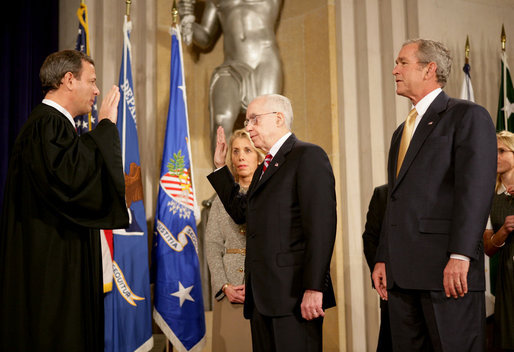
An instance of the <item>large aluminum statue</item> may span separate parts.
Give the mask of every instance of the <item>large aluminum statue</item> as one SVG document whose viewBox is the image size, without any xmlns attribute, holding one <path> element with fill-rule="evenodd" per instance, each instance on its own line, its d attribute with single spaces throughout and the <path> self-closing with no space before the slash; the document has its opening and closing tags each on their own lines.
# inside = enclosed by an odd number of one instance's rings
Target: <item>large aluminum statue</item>
<svg viewBox="0 0 514 352">
<path fill-rule="evenodd" d="M 193 43 L 203 49 L 210 48 L 222 31 L 224 46 L 224 62 L 215 69 L 211 77 L 209 96 L 211 143 L 211 151 L 214 152 L 216 141 L 216 130 L 219 125 L 223 126 L 226 137 L 230 136 L 239 113 L 246 110 L 248 103 L 255 97 L 263 94 L 282 93 L 283 76 L 282 67 L 275 35 L 275 31 L 283 0 L 206 0 L 202 19 L 200 23 L 195 22 L 194 12 L 195 0 L 179 0 L 178 4 L 182 34 L 186 45 Z"/>
</svg>

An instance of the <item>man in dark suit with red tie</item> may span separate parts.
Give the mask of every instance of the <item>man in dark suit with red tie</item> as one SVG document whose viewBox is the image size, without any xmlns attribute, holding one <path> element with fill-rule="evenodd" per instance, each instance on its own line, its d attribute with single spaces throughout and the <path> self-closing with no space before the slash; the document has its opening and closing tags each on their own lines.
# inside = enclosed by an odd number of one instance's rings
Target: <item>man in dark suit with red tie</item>
<svg viewBox="0 0 514 352">
<path fill-rule="evenodd" d="M 322 326 L 325 309 L 336 305 L 329 270 L 336 230 L 336 204 L 333 172 L 327 154 L 318 146 L 300 141 L 290 132 L 293 116 L 291 105 L 288 99 L 280 95 L 266 95 L 255 98 L 248 106 L 245 124 L 254 144 L 270 155 L 267 159 L 255 172 L 252 182 L 246 195 L 241 194 L 225 164 L 226 147 L 223 129 L 218 127 L 217 144 L 214 159 L 217 170 L 208 177 L 228 212 L 237 224 L 247 223 L 247 246 L 245 266 L 245 292 L 244 313 L 251 321 L 253 351 L 322 351 Z"/>
<path fill-rule="evenodd" d="M 407 120 L 393 134 L 389 153 L 388 170 L 389 191 L 386 212 L 373 274 L 374 285 L 382 298 L 388 300 L 393 346 L 394 351 L 483 351 L 485 319 L 484 292 L 485 287 L 482 236 L 491 204 L 496 176 L 496 142 L 495 129 L 490 116 L 484 108 L 471 102 L 448 97 L 441 89 L 445 86 L 451 67 L 451 58 L 448 50 L 439 42 L 419 39 L 406 42 L 399 53 L 393 73 L 395 77 L 397 94 L 409 98 L 414 107 Z"/>
</svg>

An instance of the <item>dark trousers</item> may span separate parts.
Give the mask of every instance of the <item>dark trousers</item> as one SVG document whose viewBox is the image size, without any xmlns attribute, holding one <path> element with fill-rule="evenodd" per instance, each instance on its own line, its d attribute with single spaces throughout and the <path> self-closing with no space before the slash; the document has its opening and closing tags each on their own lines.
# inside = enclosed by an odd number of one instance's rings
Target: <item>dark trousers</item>
<svg viewBox="0 0 514 352">
<path fill-rule="evenodd" d="M 251 321 L 251 328 L 253 352 L 276 352 L 289 351 L 322 352 L 322 328 L 323 318 L 319 318 L 309 321 L 306 320 L 297 315 L 293 315 L 281 317 L 270 317 L 260 314 L 254 305 Z"/>
<path fill-rule="evenodd" d="M 381 319 L 380 328 L 377 347 L 377 352 L 392 352 L 392 344 L 390 324 L 389 314 L 388 307 L 388 302 L 384 300 L 381 300 L 380 303 Z"/>
<path fill-rule="evenodd" d="M 393 351 L 441 351 L 445 352 L 462 351 L 485 351 L 485 301 L 484 292 L 469 292 L 463 297 L 456 299 L 446 297 L 444 291 L 407 290 L 395 287 L 388 291 L 388 304 L 393 346 Z"/>
</svg>

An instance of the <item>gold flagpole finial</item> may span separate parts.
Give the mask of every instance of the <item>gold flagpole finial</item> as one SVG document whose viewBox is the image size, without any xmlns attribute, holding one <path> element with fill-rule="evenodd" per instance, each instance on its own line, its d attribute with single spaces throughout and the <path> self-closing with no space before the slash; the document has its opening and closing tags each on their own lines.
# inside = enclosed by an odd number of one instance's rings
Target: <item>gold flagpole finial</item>
<svg viewBox="0 0 514 352">
<path fill-rule="evenodd" d="M 125 0 L 126 6 L 126 12 L 127 20 L 130 20 L 130 8 L 132 1 L 133 0 Z"/>
<path fill-rule="evenodd" d="M 468 34 L 466 41 L 465 48 L 465 63 L 468 64 L 469 64 L 470 51 L 469 36 Z"/>
<path fill-rule="evenodd" d="M 506 36 L 504 26 L 502 23 L 501 43 L 502 47 L 502 51 L 505 52 L 506 48 Z"/>
<path fill-rule="evenodd" d="M 172 9 L 171 8 L 172 22 L 172 26 L 176 26 L 178 23 L 178 10 L 176 5 L 176 1 L 174 0 L 173 0 Z"/>
</svg>

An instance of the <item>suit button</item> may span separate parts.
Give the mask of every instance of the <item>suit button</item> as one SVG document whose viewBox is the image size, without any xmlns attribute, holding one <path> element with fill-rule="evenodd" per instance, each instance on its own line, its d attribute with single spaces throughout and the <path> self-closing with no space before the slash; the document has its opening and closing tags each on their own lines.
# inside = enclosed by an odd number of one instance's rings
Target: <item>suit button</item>
<svg viewBox="0 0 514 352">
<path fill-rule="evenodd" d="M 238 270 L 240 272 L 244 272 L 244 270 L 241 266 Z"/>
</svg>

